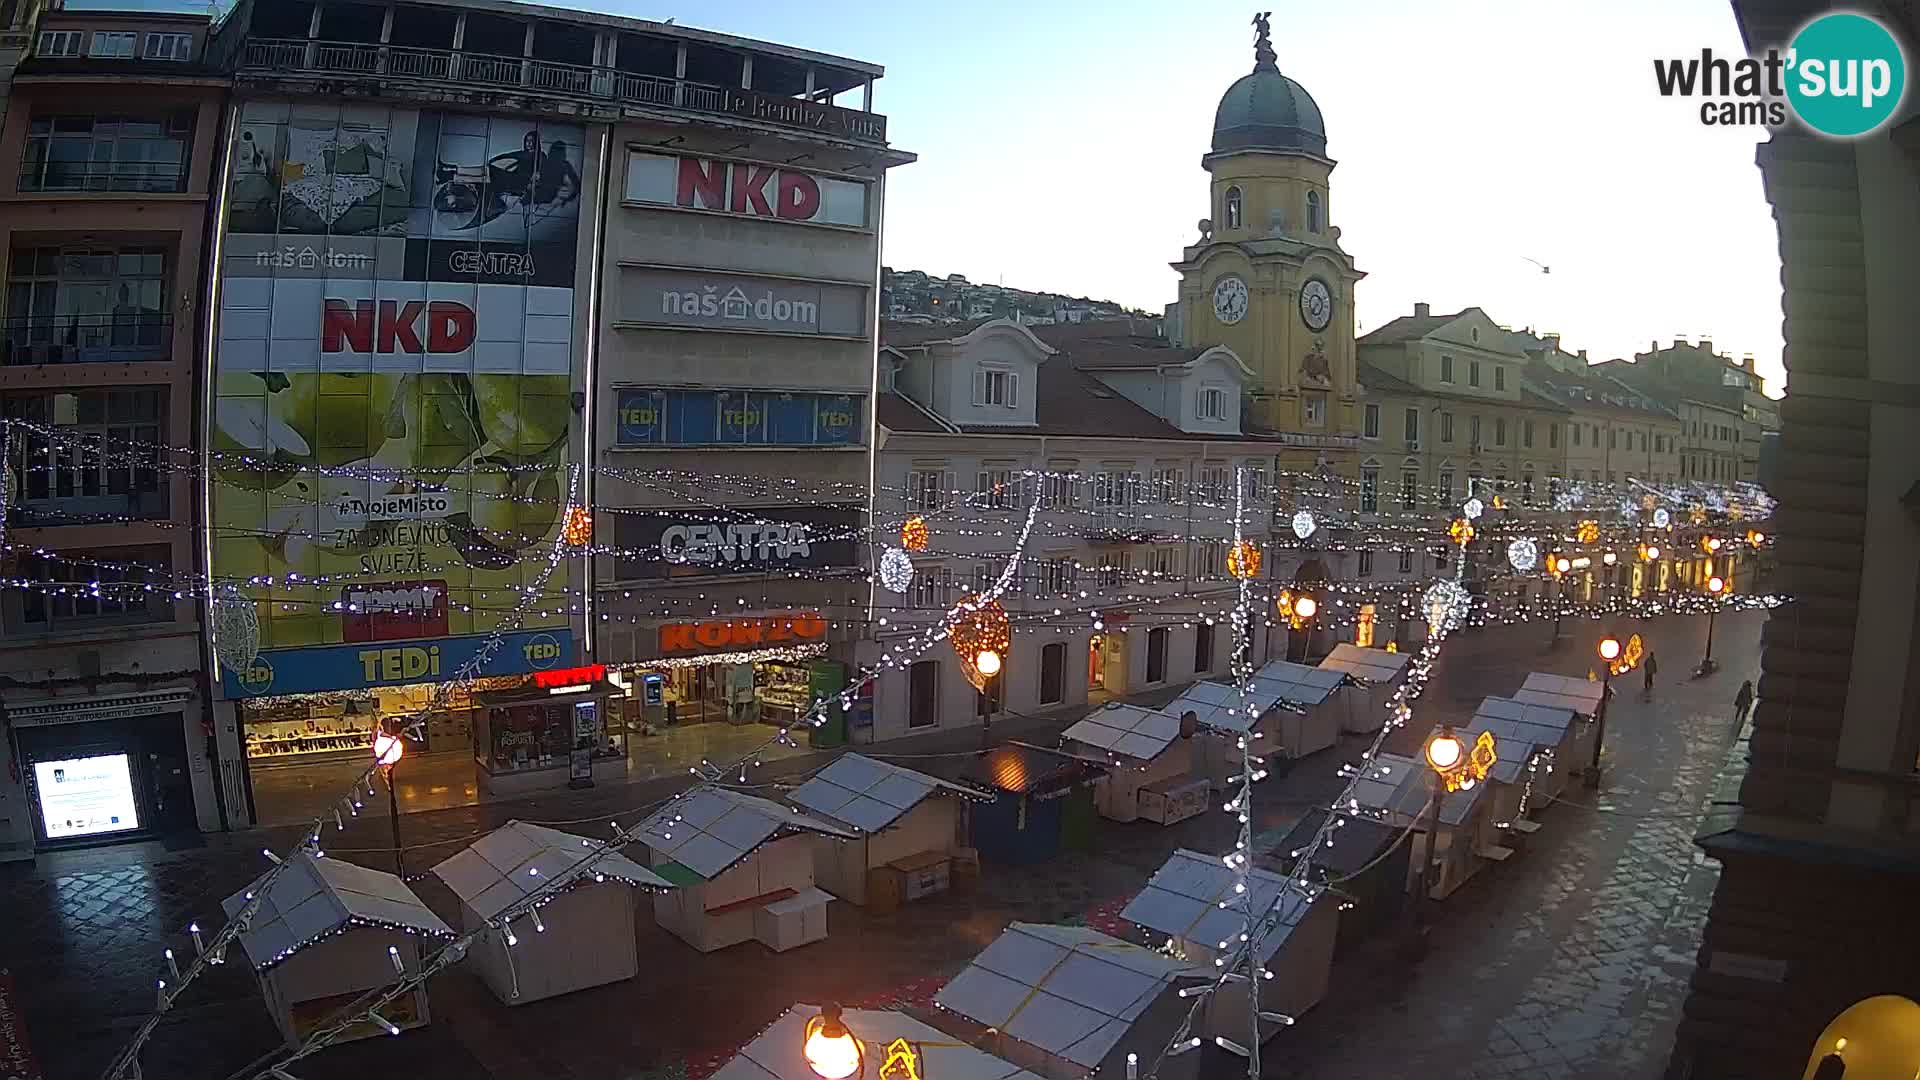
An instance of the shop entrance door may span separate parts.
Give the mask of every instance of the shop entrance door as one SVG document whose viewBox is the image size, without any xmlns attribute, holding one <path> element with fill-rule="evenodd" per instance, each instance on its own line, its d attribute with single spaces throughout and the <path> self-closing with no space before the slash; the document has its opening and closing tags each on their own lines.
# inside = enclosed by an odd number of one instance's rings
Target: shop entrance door
<svg viewBox="0 0 1920 1080">
<path fill-rule="evenodd" d="M 185 740 L 177 722 L 171 730 L 146 730 L 141 733 L 153 804 L 152 830 L 161 834 L 197 831 L 194 797 Z"/>
</svg>

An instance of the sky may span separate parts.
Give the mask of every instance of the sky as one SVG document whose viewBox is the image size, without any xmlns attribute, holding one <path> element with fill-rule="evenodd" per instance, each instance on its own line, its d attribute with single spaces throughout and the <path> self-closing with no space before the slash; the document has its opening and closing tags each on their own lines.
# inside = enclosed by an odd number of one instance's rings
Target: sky
<svg viewBox="0 0 1920 1080">
<path fill-rule="evenodd" d="M 1703 127 L 1696 103 L 1657 95 L 1653 58 L 1744 54 L 1728 0 L 1371 0 L 1297 5 L 1271 16 L 1279 68 L 1310 91 L 1326 120 L 1333 171 L 1329 216 L 1362 271 L 1355 308 L 1361 334 L 1428 301 L 1437 313 L 1478 305 L 1500 324 L 1562 334 L 1563 346 L 1603 360 L 1703 336 L 1734 358 L 1750 352 L 1773 394 L 1783 389 L 1780 276 L 1776 234 L 1753 155 L 1764 129 Z M 1174 296 L 1178 276 L 1169 268 L 1208 213 L 1208 178 L 1201 166 L 1220 94 L 1253 66 L 1250 4 L 1207 0 L 985 0 L 947 7 L 858 0 L 793 3 L 789 0 L 581 0 L 581 7 L 739 34 L 885 65 L 874 95 L 893 144 L 920 157 L 889 174 L 883 257 L 888 266 L 1110 300 L 1159 312 Z"/>
</svg>

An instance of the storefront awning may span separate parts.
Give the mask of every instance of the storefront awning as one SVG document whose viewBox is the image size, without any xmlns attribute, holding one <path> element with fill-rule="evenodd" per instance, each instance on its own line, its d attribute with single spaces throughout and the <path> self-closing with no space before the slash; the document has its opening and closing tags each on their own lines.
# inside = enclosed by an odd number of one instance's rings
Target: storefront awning
<svg viewBox="0 0 1920 1080">
<path fill-rule="evenodd" d="M 16 728 L 137 717 L 176 711 L 193 697 L 193 691 L 183 689 L 137 694 L 94 696 L 71 700 L 48 700 L 18 704 L 8 703 L 5 709 L 6 719 Z"/>
</svg>

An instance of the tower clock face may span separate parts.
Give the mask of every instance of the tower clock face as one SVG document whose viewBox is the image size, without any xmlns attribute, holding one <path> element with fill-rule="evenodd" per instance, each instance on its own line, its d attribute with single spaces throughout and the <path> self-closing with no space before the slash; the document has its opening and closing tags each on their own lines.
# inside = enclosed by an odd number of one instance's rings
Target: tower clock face
<svg viewBox="0 0 1920 1080">
<path fill-rule="evenodd" d="M 1325 329 L 1329 324 L 1332 316 L 1333 302 L 1330 291 L 1325 282 L 1315 278 L 1307 281 L 1300 290 L 1299 301 L 1302 318 L 1309 329 L 1317 332 Z"/>
<path fill-rule="evenodd" d="M 1217 318 L 1222 324 L 1231 325 L 1239 323 L 1247 314 L 1249 293 L 1245 281 L 1237 276 L 1229 275 L 1218 279 L 1213 290 L 1213 308 Z"/>
</svg>

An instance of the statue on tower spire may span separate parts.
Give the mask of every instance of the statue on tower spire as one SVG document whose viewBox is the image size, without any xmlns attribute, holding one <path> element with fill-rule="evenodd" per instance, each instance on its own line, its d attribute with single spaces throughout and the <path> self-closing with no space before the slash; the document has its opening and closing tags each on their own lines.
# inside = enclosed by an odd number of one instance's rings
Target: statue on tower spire
<svg viewBox="0 0 1920 1080">
<path fill-rule="evenodd" d="M 1255 53 L 1256 57 L 1255 72 L 1265 69 L 1277 70 L 1277 55 L 1273 50 L 1270 34 L 1270 17 L 1272 12 L 1257 12 L 1252 21 L 1256 31 Z"/>
</svg>

